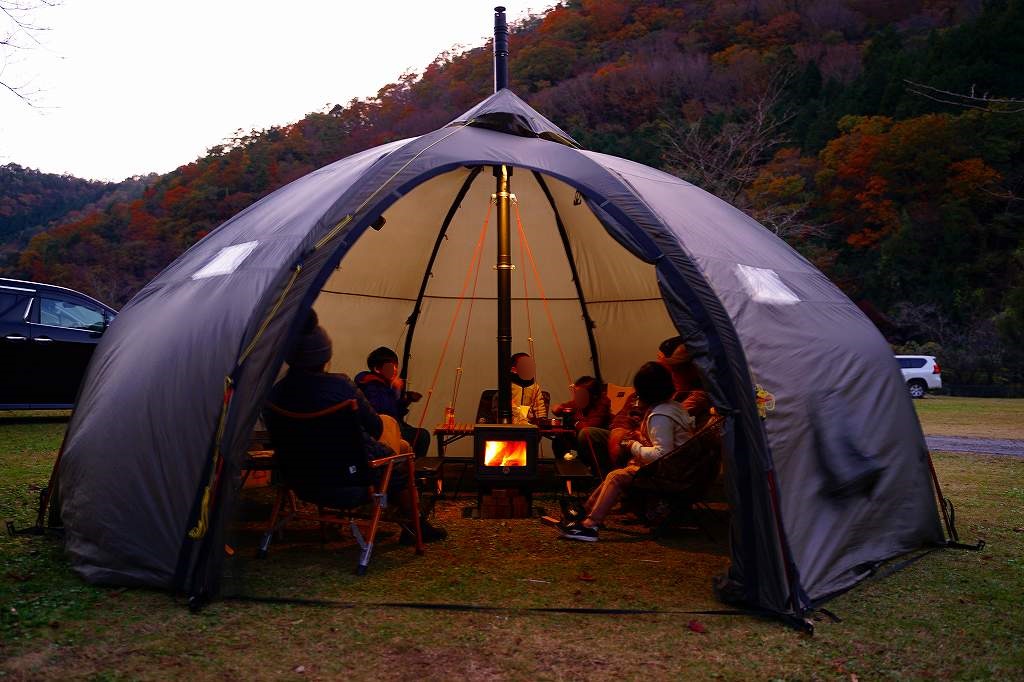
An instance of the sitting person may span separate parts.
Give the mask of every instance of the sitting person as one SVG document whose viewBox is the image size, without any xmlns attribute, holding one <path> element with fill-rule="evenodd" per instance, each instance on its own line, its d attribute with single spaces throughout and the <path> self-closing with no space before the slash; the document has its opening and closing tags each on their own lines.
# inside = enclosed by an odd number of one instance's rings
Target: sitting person
<svg viewBox="0 0 1024 682">
<path fill-rule="evenodd" d="M 598 474 L 602 475 L 619 465 L 626 458 L 620 448 L 621 442 L 631 436 L 635 438 L 639 431 L 644 411 L 635 392 L 629 395 L 623 407 L 612 418 L 607 428 L 593 427 L 585 427 L 578 432 L 577 438 L 581 452 L 585 453 L 587 461 L 596 463 L 599 468 Z"/>
<path fill-rule="evenodd" d="M 325 330 L 318 325 L 315 313 L 311 313 L 297 342 L 287 358 L 289 371 L 272 389 L 268 400 L 274 407 L 291 412 L 312 413 L 324 411 L 343 403 L 349 403 L 349 408 L 353 410 L 364 447 L 363 454 L 371 460 L 396 454 L 394 441 L 390 446 L 381 439 L 385 436 L 385 423 L 350 378 L 343 374 L 331 374 L 325 371 L 332 354 L 332 342 Z M 288 481 L 301 494 L 313 495 L 319 501 L 326 500 L 340 507 L 350 506 L 353 484 L 345 481 L 326 481 L 311 471 L 309 480 Z M 404 491 L 410 483 L 405 466 L 395 466 L 387 493 L 392 494 Z M 424 541 L 440 540 L 448 534 L 442 529 L 433 527 L 423 519 L 421 525 Z M 397 495 L 400 507 L 407 515 L 410 510 L 410 499 L 408 495 Z M 342 444 L 353 437 L 353 433 L 336 433 L 340 451 Z M 370 475 L 379 483 L 384 469 L 370 468 Z M 409 544 L 415 541 L 410 532 L 403 530 L 401 542 Z M 347 453 L 339 451 L 337 456 L 342 459 Z M 323 469 L 338 470 L 335 465 Z M 312 448 L 323 443 L 311 443 Z"/>
<path fill-rule="evenodd" d="M 666 340 L 659 346 L 658 361 L 663 364 L 670 370 L 676 390 L 674 397 L 695 420 L 695 429 L 704 425 L 710 416 L 711 404 L 709 394 L 701 388 L 702 384 L 699 373 L 691 355 L 684 343 L 682 337 L 677 336 Z"/>
<path fill-rule="evenodd" d="M 541 387 L 536 382 L 536 365 L 534 360 L 528 353 L 517 353 L 512 356 L 510 365 L 511 377 L 511 407 L 512 423 L 517 424 L 535 423 L 539 419 L 546 417 L 548 413 L 548 408 Z M 497 414 L 497 395 L 494 400 L 495 414 Z"/>
<path fill-rule="evenodd" d="M 622 409 L 614 415 L 608 428 L 587 427 L 579 432 L 578 439 L 582 450 L 586 451 L 587 456 L 598 462 L 602 472 L 623 465 L 630 457 L 629 453 L 622 451 L 619 444 L 625 439 L 635 439 L 641 424 L 642 413 L 636 393 L 630 393 Z M 710 399 L 707 393 L 701 389 L 699 375 L 682 338 L 677 336 L 664 341 L 659 345 L 658 361 L 670 370 L 676 391 L 675 397 L 695 419 L 695 425 L 704 423 L 710 413 Z"/>
<path fill-rule="evenodd" d="M 680 404 L 672 399 L 675 390 L 670 372 L 660 363 L 648 362 L 639 369 L 634 379 L 634 389 L 642 406 L 646 408 L 638 440 L 625 440 L 621 446 L 631 457 L 625 467 L 611 471 L 587 501 L 584 507 L 585 516 L 582 520 L 561 522 L 564 538 L 594 542 L 598 540 L 598 528 L 624 491 L 628 489 L 640 467 L 654 461 L 684 444 L 693 433 L 693 420 Z"/>
<path fill-rule="evenodd" d="M 552 410 L 554 414 L 563 416 L 565 428 L 570 428 L 577 433 L 587 428 L 607 429 L 611 419 L 611 404 L 602 383 L 592 376 L 582 376 L 573 383 L 573 399 L 559 405 Z M 578 448 L 577 437 L 566 436 L 557 438 L 551 445 L 556 456 L 562 456 L 567 452 Z"/>
<path fill-rule="evenodd" d="M 425 457 L 430 447 L 430 435 L 427 430 L 414 427 L 405 421 L 411 403 L 416 402 L 422 397 L 419 393 L 403 391 L 403 381 L 399 375 L 399 359 L 394 351 L 385 347 L 379 347 L 371 352 L 367 358 L 367 371 L 359 372 L 355 378 L 355 382 L 378 414 L 392 417 L 398 424 L 402 438 L 410 445 L 417 458 Z"/>
<path fill-rule="evenodd" d="M 565 426 L 577 431 L 583 428 L 591 427 L 598 428 L 607 428 L 611 418 L 610 409 L 611 405 L 603 386 L 598 380 L 590 376 L 582 376 L 573 383 L 573 399 L 555 407 L 553 411 L 566 419 Z"/>
</svg>

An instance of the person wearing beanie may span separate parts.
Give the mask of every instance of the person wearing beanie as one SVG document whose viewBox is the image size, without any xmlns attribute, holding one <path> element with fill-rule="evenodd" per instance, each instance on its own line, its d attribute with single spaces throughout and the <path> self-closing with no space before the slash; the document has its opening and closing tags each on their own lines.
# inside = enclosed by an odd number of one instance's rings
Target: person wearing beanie
<svg viewBox="0 0 1024 682">
<path fill-rule="evenodd" d="M 347 375 L 327 373 L 332 353 L 332 342 L 326 331 L 319 324 L 315 312 L 311 312 L 286 359 L 289 368 L 287 373 L 271 390 L 268 402 L 277 407 L 290 412 L 305 413 L 321 412 L 347 401 L 354 401 L 357 422 L 365 448 L 366 457 L 371 460 L 396 454 L 398 445 L 396 428 L 394 442 L 389 446 L 384 422 L 364 395 Z M 303 487 L 329 493 L 332 485 L 337 487 L 341 496 L 346 485 L 344 481 L 333 481 L 315 480 L 290 482 L 300 491 Z M 405 467 L 395 467 L 388 490 L 389 494 L 404 491 L 410 483 Z M 423 519 L 421 526 L 425 542 L 439 540 L 447 536 L 443 529 L 433 527 Z M 403 511 L 408 512 L 409 499 L 405 494 L 396 496 Z M 402 543 L 413 542 L 411 534 L 403 530 Z M 345 433 L 338 433 L 338 443 L 346 442 Z M 338 421 L 339 428 L 351 428 L 346 421 Z M 378 478 L 383 473 L 381 469 L 370 469 Z"/>
</svg>

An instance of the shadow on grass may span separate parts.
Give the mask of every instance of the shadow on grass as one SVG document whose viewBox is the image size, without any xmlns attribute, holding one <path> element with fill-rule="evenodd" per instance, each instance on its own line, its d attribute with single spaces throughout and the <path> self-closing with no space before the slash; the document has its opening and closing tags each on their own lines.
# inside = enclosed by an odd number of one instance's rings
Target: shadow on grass
<svg viewBox="0 0 1024 682">
<path fill-rule="evenodd" d="M 395 525 L 383 525 L 367 576 L 354 576 L 359 550 L 349 534 L 330 529 L 324 542 L 317 524 L 297 522 L 287 528 L 283 537 L 274 539 L 267 559 L 256 559 L 256 547 L 269 515 L 269 491 L 246 491 L 228 538 L 232 556 L 225 567 L 224 596 L 264 596 L 273 598 L 324 599 L 369 604 L 385 602 L 533 609 L 551 607 L 693 609 L 722 608 L 712 595 L 711 578 L 728 566 L 728 511 L 714 512 L 705 519 L 706 529 L 686 526 L 656 535 L 642 525 L 630 525 L 624 517 L 612 516 L 598 543 L 579 543 L 559 538 L 559 532 L 535 519 L 509 520 L 466 519 L 461 512 L 468 499 L 441 501 L 432 522 L 448 529 L 448 540 L 428 545 L 424 556 L 417 558 L 410 547 L 398 545 Z M 545 508 L 558 508 L 555 498 L 538 500 Z"/>
</svg>

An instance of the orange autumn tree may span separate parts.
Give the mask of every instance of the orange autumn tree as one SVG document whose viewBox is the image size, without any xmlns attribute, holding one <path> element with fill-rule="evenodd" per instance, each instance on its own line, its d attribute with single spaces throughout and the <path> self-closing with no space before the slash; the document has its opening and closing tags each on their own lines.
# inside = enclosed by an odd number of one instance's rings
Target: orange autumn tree
<svg viewBox="0 0 1024 682">
<path fill-rule="evenodd" d="M 855 249 L 873 249 L 907 223 L 940 223 L 950 207 L 967 199 L 979 208 L 996 197 L 982 190 L 998 185 L 1002 175 L 978 155 L 980 146 L 972 129 L 978 117 L 974 115 L 927 114 L 919 117 L 898 121 L 882 116 L 846 116 L 839 121 L 840 136 L 828 143 L 819 158 L 821 166 L 816 178 L 821 204 L 827 218 L 837 226 L 845 243 Z"/>
<path fill-rule="evenodd" d="M 1020 266 L 1011 255 L 1020 249 L 1022 232 L 1014 189 L 1021 180 L 1011 161 L 1020 154 L 1024 121 L 988 112 L 968 111 L 958 114 L 929 114 L 897 121 L 885 116 L 845 117 L 839 121 L 840 135 L 828 143 L 817 159 L 815 211 L 826 229 L 822 244 L 835 250 L 837 258 L 829 274 L 856 300 L 867 300 L 881 310 L 895 310 L 907 328 L 917 328 L 944 343 L 944 351 L 953 358 L 953 349 L 995 346 L 993 312 L 1007 309 L 1006 291 L 1022 280 Z M 935 310 L 943 325 L 918 319 L 922 310 Z M 970 372 L 970 352 L 955 356 L 961 370 Z M 939 340 L 935 335 L 939 327 L 959 330 Z"/>
</svg>

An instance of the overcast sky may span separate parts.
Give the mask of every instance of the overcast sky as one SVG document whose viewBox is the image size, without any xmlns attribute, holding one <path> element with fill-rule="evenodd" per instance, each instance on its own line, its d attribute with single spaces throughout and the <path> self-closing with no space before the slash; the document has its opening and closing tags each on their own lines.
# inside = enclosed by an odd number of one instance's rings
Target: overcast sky
<svg viewBox="0 0 1024 682">
<path fill-rule="evenodd" d="M 172 3 L 147 0 L 64 0 L 62 5 L 35 11 L 34 22 L 50 29 L 37 35 L 44 45 L 7 58 L 1 79 L 15 84 L 31 80 L 36 108 L 31 108 L 6 91 L 0 93 L 0 164 L 12 162 L 46 171 L 110 180 L 151 172 L 167 172 L 198 157 L 240 128 L 247 130 L 292 122 L 328 103 L 344 103 L 355 97 L 372 95 L 407 69 L 421 70 L 440 53 L 458 45 L 479 46 L 492 34 L 494 0 L 443 0 L 417 3 L 409 0 L 264 2 L 260 0 L 181 0 Z M 506 2 L 511 21 L 554 4 L 538 0 L 518 5 Z"/>
</svg>

